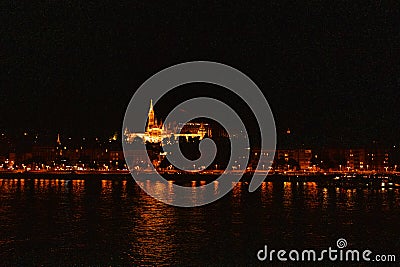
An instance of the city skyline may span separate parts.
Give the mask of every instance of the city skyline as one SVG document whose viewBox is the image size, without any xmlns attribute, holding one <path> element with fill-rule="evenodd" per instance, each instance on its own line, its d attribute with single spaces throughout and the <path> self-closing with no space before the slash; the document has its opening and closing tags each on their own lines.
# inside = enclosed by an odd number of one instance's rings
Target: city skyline
<svg viewBox="0 0 400 267">
<path fill-rule="evenodd" d="M 365 262 L 395 264 L 399 262 L 400 237 L 400 2 L 372 1 L 206 1 L 2 1 L 0 11 L 0 221 L 1 266 L 255 266 L 288 264 L 361 265 Z"/>
<path fill-rule="evenodd" d="M 151 100 L 145 133 L 131 133 L 126 129 L 123 135 L 116 132 L 107 139 L 96 138 L 92 139 L 84 137 L 77 139 L 69 137 L 63 137 L 59 134 L 51 140 L 44 142 L 39 141 L 38 136 L 30 136 L 27 132 L 23 133 L 21 141 L 13 144 L 8 141 L 5 134 L 1 134 L 0 143 L 0 163 L 3 170 L 63 170 L 128 170 L 122 147 L 122 141 L 132 145 L 125 151 L 135 163 L 134 168 L 148 168 L 153 165 L 161 170 L 169 165 L 168 170 L 172 170 L 170 163 L 164 162 L 165 156 L 169 150 L 168 146 L 177 141 L 185 147 L 185 152 L 196 158 L 198 143 L 205 137 L 212 138 L 219 145 L 223 144 L 222 151 L 227 152 L 226 141 L 230 138 L 222 134 L 211 135 L 213 131 L 209 125 L 203 122 L 197 123 L 190 123 L 180 126 L 184 131 L 172 139 L 172 132 L 165 127 L 162 122 L 158 124 Z M 364 147 L 329 147 L 321 148 L 290 143 L 285 147 L 278 147 L 274 152 L 269 150 L 261 150 L 256 146 L 251 146 L 247 166 L 252 170 L 257 167 L 259 155 L 272 153 L 276 155 L 272 162 L 271 171 L 320 171 L 331 172 L 344 171 L 367 172 L 376 171 L 395 172 L 400 170 L 400 146 L 383 147 L 375 142 L 372 146 Z M 138 141 L 146 143 L 148 155 L 152 155 L 150 161 L 141 150 L 136 150 L 135 145 Z M 224 170 L 224 157 L 229 156 L 223 153 L 223 157 L 219 157 L 208 167 L 219 166 Z M 269 162 L 259 162 L 261 166 L 269 166 Z M 244 167 L 239 165 L 233 166 L 236 170 Z M 291 135 L 290 128 L 286 132 L 287 136 Z"/>
<path fill-rule="evenodd" d="M 242 6 L 239 11 L 232 6 L 208 6 L 200 3 L 185 16 L 178 16 L 179 11 L 165 3 L 160 6 L 148 3 L 139 6 L 133 3 L 124 5 L 104 4 L 104 8 L 87 3 L 55 6 L 44 3 L 29 7 L 18 3 L 8 8 L 3 20 L 5 46 L 2 52 L 2 87 L 0 91 L 0 128 L 13 134 L 43 130 L 80 135 L 107 135 L 111 132 L 120 131 L 125 109 L 136 89 L 154 73 L 177 63 L 196 60 L 207 60 L 219 62 L 235 67 L 253 79 L 262 90 L 275 116 L 278 134 L 289 128 L 295 134 L 302 135 L 305 143 L 332 144 L 366 144 L 373 140 L 380 142 L 397 143 L 400 131 L 400 114 L 396 112 L 400 96 L 400 70 L 396 60 L 399 56 L 400 37 L 396 19 L 397 9 L 387 5 L 358 5 L 354 3 L 343 3 L 327 7 L 323 4 L 313 3 L 286 9 L 282 12 L 280 3 L 273 2 Z M 181 100 L 201 94 L 217 96 L 227 103 L 230 99 L 221 88 L 198 84 L 183 86 L 174 96 Z M 159 110 L 170 110 L 175 102 L 170 99 L 160 104 Z M 204 20 L 204 12 L 212 14 Z M 105 13 L 104 9 L 116 12 Z M 205 22 L 198 25 L 195 21 Z"/>
</svg>

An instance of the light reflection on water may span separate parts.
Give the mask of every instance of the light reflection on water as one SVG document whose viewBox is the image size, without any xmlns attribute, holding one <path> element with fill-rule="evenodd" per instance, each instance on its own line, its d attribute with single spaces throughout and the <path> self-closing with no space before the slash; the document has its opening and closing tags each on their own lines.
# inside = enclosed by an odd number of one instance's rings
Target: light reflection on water
<svg viewBox="0 0 400 267">
<path fill-rule="evenodd" d="M 65 181 L 60 179 L 0 179 L 0 254 L 3 265 L 129 265 L 239 265 L 258 264 L 255 253 L 265 244 L 277 248 L 325 248 L 332 245 L 340 237 L 346 238 L 351 247 L 373 249 L 384 252 L 396 252 L 399 248 L 400 194 L 398 190 L 345 189 L 332 187 L 322 187 L 315 183 L 277 182 L 264 182 L 256 192 L 248 193 L 248 183 L 239 182 L 229 194 L 214 203 L 198 208 L 179 208 L 166 205 L 145 194 L 133 181 L 119 181 L 102 179 Z M 172 184 L 144 181 L 146 188 L 156 193 L 166 192 L 173 198 Z M 204 188 L 192 186 L 192 197 L 195 202 L 201 197 Z M 218 191 L 217 181 L 213 188 Z M 197 181 L 196 186 L 203 185 Z"/>
</svg>

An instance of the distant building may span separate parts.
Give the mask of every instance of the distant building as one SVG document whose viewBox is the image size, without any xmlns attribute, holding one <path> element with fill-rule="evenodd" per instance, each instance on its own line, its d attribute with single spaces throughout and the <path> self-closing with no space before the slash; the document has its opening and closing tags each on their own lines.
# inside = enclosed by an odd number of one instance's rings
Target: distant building
<svg viewBox="0 0 400 267">
<path fill-rule="evenodd" d="M 380 148 L 374 148 L 369 150 L 366 156 L 366 166 L 368 170 L 382 171 L 386 171 L 389 167 L 390 158 L 390 154 L 388 149 Z"/>
<path fill-rule="evenodd" d="M 303 169 L 307 169 L 310 167 L 312 155 L 312 150 L 310 149 L 277 149 L 275 153 L 275 161 L 280 160 L 284 160 L 288 166 L 289 169 L 297 169 L 295 168 Z"/>
<path fill-rule="evenodd" d="M 135 170 L 139 170 L 146 169 L 150 168 L 150 164 L 152 164 L 147 153 L 147 151 L 143 150 L 126 150 L 125 153 L 126 158 L 125 159 L 129 167 Z"/>
<path fill-rule="evenodd" d="M 323 149 L 319 154 L 320 158 L 325 162 L 330 164 L 324 164 L 326 170 L 331 169 L 331 170 L 352 171 L 385 171 L 390 168 L 395 166 L 393 165 L 397 163 L 392 162 L 391 152 L 388 149 L 376 147 L 374 148 L 349 148 L 345 149 L 339 148 L 333 148 Z"/>
<path fill-rule="evenodd" d="M 116 151 L 110 151 L 110 161 L 120 161 L 124 160 L 123 153 L 123 151 L 119 151 L 120 150 Z"/>
<path fill-rule="evenodd" d="M 32 153 L 33 159 L 35 159 L 45 164 L 50 164 L 54 162 L 56 160 L 57 156 L 57 151 L 55 147 L 49 146 L 33 146 L 32 149 Z"/>
<path fill-rule="evenodd" d="M 367 154 L 365 149 L 360 148 L 358 149 L 346 149 L 345 152 L 346 168 L 348 168 L 348 170 L 364 170 L 365 167 L 366 169 L 366 164 Z"/>
<path fill-rule="evenodd" d="M 199 138 L 201 141 L 206 135 L 211 136 L 211 130 L 208 124 L 200 123 L 194 123 L 178 124 L 173 130 L 163 124 L 162 121 L 158 122 L 155 116 L 153 105 L 151 99 L 148 115 L 148 120 L 146 130 L 144 133 L 132 133 L 126 128 L 124 132 L 125 140 L 128 143 L 132 143 L 137 138 L 141 138 L 144 142 L 157 143 L 161 143 L 164 139 L 173 138 L 178 141 L 179 137 L 184 137 L 187 139 L 191 137 L 194 138 Z"/>
<path fill-rule="evenodd" d="M 300 169 L 305 170 L 309 169 L 312 156 L 312 152 L 311 149 L 279 149 L 275 150 L 274 158 L 271 160 L 271 156 L 274 152 L 274 150 L 268 150 L 252 149 L 251 161 L 251 165 L 254 169 L 259 163 L 261 170 L 266 170 L 269 166 L 273 165 L 275 169 L 285 169 L 296 170 Z M 259 159 L 262 155 L 264 160 Z"/>
<path fill-rule="evenodd" d="M 255 169 L 259 163 L 261 170 L 267 170 L 269 166 L 271 166 L 273 162 L 273 159 L 271 159 L 271 156 L 274 152 L 274 150 L 268 150 L 252 149 L 251 151 L 252 155 L 250 155 L 250 164 L 253 169 Z M 263 157 L 261 160 L 261 156 Z"/>
</svg>

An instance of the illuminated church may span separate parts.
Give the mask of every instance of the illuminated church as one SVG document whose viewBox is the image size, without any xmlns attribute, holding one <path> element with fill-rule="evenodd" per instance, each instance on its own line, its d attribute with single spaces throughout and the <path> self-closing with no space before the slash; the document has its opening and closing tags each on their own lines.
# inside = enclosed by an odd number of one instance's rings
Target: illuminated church
<svg viewBox="0 0 400 267">
<path fill-rule="evenodd" d="M 189 137 L 202 139 L 207 135 L 207 136 L 211 137 L 211 130 L 208 124 L 202 123 L 187 123 L 183 125 L 179 125 L 175 127 L 173 132 L 169 127 L 166 127 L 161 121 L 158 123 L 154 112 L 152 100 L 151 100 L 148 114 L 148 118 L 146 130 L 144 133 L 132 133 L 126 128 L 124 132 L 125 139 L 127 143 L 132 143 L 135 138 L 141 138 L 145 142 L 156 143 L 160 143 L 164 139 L 174 137 L 175 141 L 180 137 L 184 137 L 188 140 Z M 177 128 L 182 128 L 181 133 L 177 133 Z"/>
</svg>

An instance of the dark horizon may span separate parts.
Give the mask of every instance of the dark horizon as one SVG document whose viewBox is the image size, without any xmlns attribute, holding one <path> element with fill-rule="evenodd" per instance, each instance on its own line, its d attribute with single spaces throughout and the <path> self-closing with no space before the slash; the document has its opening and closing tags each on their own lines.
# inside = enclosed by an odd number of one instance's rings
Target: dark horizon
<svg viewBox="0 0 400 267">
<path fill-rule="evenodd" d="M 57 133 L 80 136 L 106 136 L 121 130 L 123 115 L 130 99 L 140 85 L 158 71 L 175 64 L 195 60 L 217 61 L 235 67 L 253 79 L 264 93 L 274 113 L 279 140 L 288 128 L 299 137 L 299 142 L 318 145 L 364 145 L 376 141 L 386 145 L 399 144 L 400 114 L 396 112 L 400 98 L 400 69 L 397 60 L 400 55 L 400 30 L 397 23 L 398 9 L 378 3 L 359 5 L 355 3 L 327 4 L 308 4 L 301 6 L 282 6 L 278 1 L 268 3 L 245 5 L 234 3 L 191 4 L 183 2 L 177 6 L 164 3 L 107 3 L 103 4 L 77 3 L 29 4 L 15 3 L 7 5 L 2 20 L 3 45 L 1 57 L 2 70 L 0 96 L 0 130 L 16 135 L 27 131 Z M 207 93 L 207 86 L 195 85 L 193 95 Z M 161 114 L 172 107 L 166 104 L 159 107 Z M 215 96 L 229 102 L 218 89 Z"/>
</svg>

